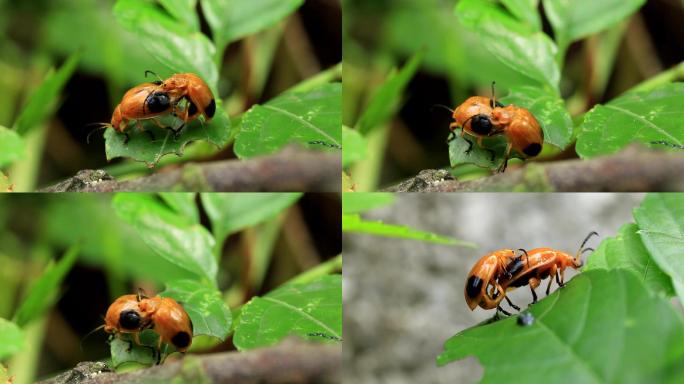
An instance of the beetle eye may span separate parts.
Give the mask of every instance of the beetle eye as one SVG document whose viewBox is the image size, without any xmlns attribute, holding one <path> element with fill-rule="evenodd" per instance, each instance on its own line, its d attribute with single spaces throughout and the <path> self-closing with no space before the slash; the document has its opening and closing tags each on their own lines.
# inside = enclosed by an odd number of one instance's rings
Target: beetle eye
<svg viewBox="0 0 684 384">
<path fill-rule="evenodd" d="M 140 327 L 141 319 L 139 314 L 133 310 L 127 310 L 121 312 L 120 316 L 119 321 L 120 326 L 125 329 L 136 329 Z"/>
<path fill-rule="evenodd" d="M 477 134 L 483 135 L 487 135 L 492 129 L 492 125 L 489 117 L 485 115 L 480 114 L 474 116 L 471 120 L 470 126 L 473 132 Z"/>
<path fill-rule="evenodd" d="M 170 100 L 167 94 L 161 92 L 157 92 L 152 94 L 148 97 L 146 101 L 149 111 L 155 113 L 164 111 L 168 109 L 170 105 Z"/>
</svg>

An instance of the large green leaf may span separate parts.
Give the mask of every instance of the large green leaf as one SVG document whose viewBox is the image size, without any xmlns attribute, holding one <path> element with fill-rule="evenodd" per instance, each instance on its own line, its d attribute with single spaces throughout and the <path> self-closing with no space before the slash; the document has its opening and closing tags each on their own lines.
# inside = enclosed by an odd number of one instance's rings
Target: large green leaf
<svg viewBox="0 0 684 384">
<path fill-rule="evenodd" d="M 565 46 L 574 41 L 598 32 L 619 22 L 638 10 L 645 2 L 645 0 L 603 0 L 599 1 L 591 0 L 543 0 L 544 8 L 549 21 L 553 27 L 556 38 L 560 46 Z"/>
<path fill-rule="evenodd" d="M 366 141 L 362 135 L 358 131 L 345 126 L 342 127 L 343 153 L 342 165 L 344 169 L 356 162 L 364 159 L 367 145 Z"/>
<path fill-rule="evenodd" d="M 126 276 L 138 279 L 150 280 L 161 283 L 174 279 L 191 278 L 193 274 L 151 251 L 138 234 L 136 229 L 116 216 L 111 203 L 111 196 L 106 194 L 60 194 L 59 196 L 49 197 L 47 203 L 43 208 L 40 228 L 43 241 L 47 241 L 51 246 L 64 248 L 77 243 L 81 246 L 80 261 L 102 267 L 114 273 L 120 271 Z"/>
<path fill-rule="evenodd" d="M 19 135 L 24 135 L 30 130 L 40 125 L 55 109 L 60 92 L 76 68 L 80 58 L 80 53 L 77 52 L 72 54 L 62 66 L 57 71 L 51 70 L 46 77 L 40 86 L 35 90 L 22 110 L 13 127 Z"/>
<path fill-rule="evenodd" d="M 681 362 L 684 357 L 684 323 L 680 314 L 675 311 L 667 300 L 653 294 L 630 272 L 618 270 L 607 271 L 593 270 L 574 277 L 566 287 L 557 291 L 528 310 L 536 320 L 529 326 L 520 326 L 515 317 L 468 329 L 454 336 L 445 343 L 444 352 L 436 358 L 439 366 L 474 354 L 485 368 L 483 383 L 501 383 L 510 381 L 512 376 L 520 383 L 647 383 L 675 382 L 674 374 L 682 378 Z"/>
<path fill-rule="evenodd" d="M 215 337 L 223 341 L 226 337 L 230 329 L 232 321 L 232 316 L 230 310 L 223 302 L 220 291 L 192 280 L 180 280 L 167 283 L 165 292 L 160 293 L 160 296 L 173 298 L 181 304 L 188 314 L 193 324 L 193 335 L 206 335 Z"/>
<path fill-rule="evenodd" d="M 501 0 L 502 4 L 504 4 L 510 13 L 523 22 L 535 30 L 541 30 L 542 28 L 541 20 L 539 12 L 537 11 L 539 0 Z"/>
<path fill-rule="evenodd" d="M 342 196 L 342 209 L 344 214 L 351 214 L 364 212 L 374 208 L 391 204 L 395 201 L 395 195 L 392 193 L 382 193 L 378 192 L 374 193 L 368 192 L 370 193 L 344 193 Z"/>
<path fill-rule="evenodd" d="M 32 286 L 14 315 L 14 320 L 18 326 L 24 326 L 44 313 L 47 309 L 53 305 L 58 297 L 61 283 L 75 262 L 80 250 L 77 246 L 72 246 L 58 262 L 47 269 Z"/>
<path fill-rule="evenodd" d="M 20 328 L 15 324 L 5 319 L 0 318 L 0 360 L 3 360 L 21 350 L 24 343 L 24 335 Z M 0 365 L 0 371 L 2 368 Z"/>
<path fill-rule="evenodd" d="M 684 97 L 684 83 L 670 83 L 651 91 L 637 92 L 630 92 L 604 105 L 597 105 L 585 115 L 577 140 L 576 150 L 581 157 L 587 158 L 614 153 L 634 142 L 649 144 L 654 141 L 664 141 L 678 145 L 684 145 L 684 130 L 681 125 L 684 115 L 682 104 Z"/>
<path fill-rule="evenodd" d="M 262 297 L 255 297 L 243 306 L 235 331 L 233 341 L 238 350 L 245 350 L 272 345 L 291 335 L 296 335 L 306 339 L 325 341 L 342 341 L 342 275 L 330 275 L 319 278 L 309 283 L 301 284 L 287 284 L 273 291 Z"/>
<path fill-rule="evenodd" d="M 342 142 L 341 127 L 341 83 L 331 83 L 322 85 L 306 92 L 287 92 L 262 105 L 255 105 L 242 116 L 241 129 L 236 137 L 234 151 L 239 158 L 246 158 L 273 153 L 291 143 L 296 143 L 312 149 L 332 151 L 340 151 Z"/>
<path fill-rule="evenodd" d="M 129 193 L 116 194 L 113 200 L 113 205 L 117 215 L 135 228 L 142 239 L 156 254 L 170 262 L 181 267 L 206 280 L 212 284 L 216 284 L 215 280 L 218 267 L 212 252 L 215 243 L 214 239 L 206 229 L 191 218 L 180 215 L 156 199 L 153 195 Z"/>
<path fill-rule="evenodd" d="M 456 13 L 463 25 L 477 33 L 481 40 L 481 48 L 489 52 L 503 64 L 524 75 L 557 92 L 560 78 L 560 71 L 555 60 L 557 49 L 555 45 L 547 35 L 517 20 L 493 3 L 479 0 L 461 0 L 456 7 Z"/>
<path fill-rule="evenodd" d="M 506 105 L 513 104 L 517 106 L 526 108 L 534 115 L 542 127 L 544 134 L 544 141 L 562 149 L 566 147 L 570 143 L 573 130 L 573 124 L 570 116 L 567 111 L 563 100 L 555 94 L 547 92 L 543 89 L 529 86 L 512 88 L 509 95 L 501 99 L 501 102 Z"/>
<path fill-rule="evenodd" d="M 217 113 L 209 124 L 196 120 L 184 127 L 177 139 L 170 130 L 164 130 L 149 122 L 144 123 L 144 129 L 154 135 L 154 141 L 148 133 L 138 130 L 134 123 L 127 128 L 130 139 L 127 143 L 124 134 L 117 133 L 114 129 L 108 128 L 105 133 L 105 150 L 108 161 L 118 157 L 126 157 L 146 163 L 151 167 L 157 164 L 162 157 L 169 154 L 183 155 L 184 148 L 188 143 L 198 140 L 205 140 L 214 144 L 219 148 L 228 142 L 230 135 L 230 120 L 222 108 L 222 102 L 217 100 Z M 167 115 L 160 121 L 166 126 L 179 127 L 182 121 Z"/>
<path fill-rule="evenodd" d="M 652 258 L 660 269 L 669 275 L 681 302 L 684 303 L 684 260 L 682 256 L 684 248 L 684 194 L 649 194 L 638 208 L 634 209 L 634 217 L 639 226 L 641 239 Z"/>
<path fill-rule="evenodd" d="M 179 214 L 197 223 L 200 222 L 199 214 L 197 205 L 195 201 L 196 197 L 196 193 L 179 193 L 165 192 L 158 195 L 174 210 Z"/>
<path fill-rule="evenodd" d="M 206 19 L 212 30 L 217 46 L 229 43 L 266 28 L 278 22 L 294 11 L 303 4 L 303 0 L 262 0 L 258 1 L 246 0 L 202 0 L 202 9 Z"/>
<path fill-rule="evenodd" d="M 294 203 L 301 197 L 301 193 L 206 193 L 201 195 L 203 206 L 210 219 L 215 239 L 222 241 L 228 235 L 259 223 L 275 216 Z"/>
<path fill-rule="evenodd" d="M 352 214 L 344 213 L 342 219 L 342 226 L 344 232 L 360 233 L 381 236 L 417 240 L 436 243 L 440 244 L 455 245 L 472 248 L 478 247 L 473 243 L 460 240 L 450 237 L 414 229 L 406 226 L 382 223 L 382 221 L 370 221 L 364 220 L 357 214 Z"/>
<path fill-rule="evenodd" d="M 23 157 L 25 152 L 25 145 L 23 140 L 17 132 L 0 125 L 0 168 L 4 167 Z"/>
<path fill-rule="evenodd" d="M 402 69 L 389 75 L 387 80 L 378 88 L 361 116 L 357 124 L 358 131 L 364 136 L 373 129 L 379 126 L 392 116 L 396 111 L 399 106 L 404 90 L 419 68 L 424 56 L 424 51 L 419 51 L 406 63 Z"/>
<path fill-rule="evenodd" d="M 160 2 L 169 13 L 178 20 L 184 23 L 195 31 L 199 31 L 199 22 L 197 14 L 195 11 L 197 0 L 160 0 Z"/>
<path fill-rule="evenodd" d="M 639 227 L 634 222 L 621 227 L 618 236 L 603 240 L 598 248 L 588 257 L 583 271 L 588 271 L 594 269 L 614 269 L 619 268 L 629 270 L 635 273 L 648 288 L 657 293 L 662 292 L 669 296 L 674 295 L 671 278 L 661 270 L 653 260 L 638 234 Z"/>
<path fill-rule="evenodd" d="M 218 72 L 213 61 L 215 48 L 206 36 L 193 30 L 185 24 L 178 22 L 151 3 L 134 0 L 118 0 L 114 8 L 114 15 L 119 23 L 125 28 L 139 36 L 140 42 L 151 55 L 170 70 L 177 73 L 190 72 L 197 74 L 206 81 L 215 94 L 217 90 Z"/>
</svg>

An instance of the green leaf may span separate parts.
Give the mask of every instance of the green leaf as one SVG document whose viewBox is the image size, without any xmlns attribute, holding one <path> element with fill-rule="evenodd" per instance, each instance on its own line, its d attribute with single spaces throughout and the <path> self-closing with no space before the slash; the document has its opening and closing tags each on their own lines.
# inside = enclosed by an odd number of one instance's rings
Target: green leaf
<svg viewBox="0 0 684 384">
<path fill-rule="evenodd" d="M 118 337 L 113 338 L 110 342 L 110 346 L 111 362 L 113 367 L 117 368 L 125 363 L 135 363 L 147 366 L 155 364 L 156 360 L 155 350 L 157 345 L 158 338 L 158 334 L 151 330 L 145 330 L 139 334 L 142 345 L 137 345 L 133 340 L 132 334 L 122 334 Z M 167 351 L 168 348 L 165 344 L 162 348 L 162 355 Z"/>
<path fill-rule="evenodd" d="M 574 41 L 598 32 L 618 23 L 637 11 L 645 2 L 645 0 L 603 0 L 599 1 L 589 0 L 576 0 L 572 1 L 562 0 L 543 0 L 544 10 L 554 30 L 556 39 L 561 47 L 566 46 Z"/>
<path fill-rule="evenodd" d="M 170 70 L 179 73 L 189 72 L 197 74 L 206 81 L 216 95 L 218 79 L 218 72 L 214 64 L 213 59 L 215 48 L 208 38 L 199 32 L 195 32 L 186 25 L 178 22 L 151 3 L 143 2 L 136 0 L 118 0 L 114 7 L 114 15 L 119 23 L 128 30 L 138 35 L 140 42 L 150 54 Z"/>
<path fill-rule="evenodd" d="M 634 218 L 639 226 L 641 239 L 646 248 L 657 265 L 663 271 L 672 279 L 672 284 L 679 297 L 680 301 L 684 304 L 684 259 L 681 254 L 684 246 L 684 194 L 648 194 L 641 205 L 634 210 Z"/>
<path fill-rule="evenodd" d="M 365 136 L 372 130 L 381 125 L 393 115 L 399 106 L 404 90 L 417 71 L 425 55 L 424 51 L 419 51 L 406 63 L 402 69 L 389 75 L 387 80 L 377 89 L 360 118 L 356 127 L 361 134 Z"/>
<path fill-rule="evenodd" d="M 129 193 L 120 193 L 113 198 L 113 205 L 118 216 L 133 226 L 137 231 L 140 237 L 155 253 L 170 262 L 181 267 L 214 284 L 218 267 L 212 252 L 215 243 L 214 239 L 206 229 L 192 219 L 178 214 L 155 199 L 153 195 Z"/>
<path fill-rule="evenodd" d="M 504 4 L 510 13 L 536 31 L 540 31 L 542 26 L 538 10 L 537 12 L 539 0 L 501 0 L 502 4 Z"/>
<path fill-rule="evenodd" d="M 678 145 L 684 145 L 684 129 L 681 129 L 681 122 L 684 118 L 684 110 L 681 106 L 684 98 L 684 83 L 670 83 L 651 91 L 637 92 L 630 92 L 604 105 L 597 105 L 585 115 L 577 140 L 576 151 L 583 158 L 589 158 L 614 153 L 634 142 L 649 144 L 654 141 L 664 141 Z"/>
<path fill-rule="evenodd" d="M 230 310 L 223 302 L 220 291 L 192 280 L 181 280 L 171 282 L 166 284 L 166 290 L 159 295 L 163 297 L 171 297 L 180 303 L 189 315 L 193 325 L 193 335 L 206 335 L 214 337 L 224 341 L 230 329 L 232 321 L 232 316 Z"/>
<path fill-rule="evenodd" d="M 59 288 L 63 280 L 75 262 L 79 252 L 79 246 L 72 246 L 57 263 L 47 268 L 40 278 L 37 279 L 30 289 L 28 293 L 15 313 L 14 320 L 16 324 L 22 327 L 39 317 L 54 304 L 58 296 Z"/>
<path fill-rule="evenodd" d="M 196 223 L 200 222 L 198 209 L 195 201 L 196 195 L 195 193 L 160 193 L 159 196 L 177 213 L 191 220 Z"/>
<path fill-rule="evenodd" d="M 136 279 L 150 280 L 161 283 L 174 279 L 191 278 L 194 274 L 158 256 L 149 249 L 133 227 L 116 216 L 111 203 L 112 196 L 105 194 L 63 194 L 55 199 L 49 199 L 47 204 L 42 208 L 42 216 L 39 227 L 45 241 L 52 246 L 64 248 L 76 243 L 80 245 L 79 261 L 93 265 L 103 267 L 111 273 L 117 273 L 120 268 L 124 275 Z"/>
<path fill-rule="evenodd" d="M 648 288 L 657 293 L 662 292 L 669 297 L 675 294 L 670 277 L 663 272 L 653 260 L 638 234 L 639 227 L 633 223 L 623 225 L 620 229 L 618 236 L 603 240 L 598 248 L 587 259 L 583 272 L 595 269 L 625 269 L 634 272 Z"/>
<path fill-rule="evenodd" d="M 472 248 L 478 247 L 473 243 L 459 240 L 454 238 L 423 231 L 413 229 L 409 227 L 399 225 L 387 224 L 380 221 L 365 221 L 357 214 L 350 214 L 344 213 L 342 219 L 343 232 L 349 232 L 369 234 L 373 235 L 406 239 L 410 239 L 449 245 L 455 245 Z"/>
<path fill-rule="evenodd" d="M 0 168 L 4 167 L 23 157 L 25 152 L 25 145 L 23 140 L 17 132 L 0 125 Z"/>
<path fill-rule="evenodd" d="M 246 158 L 273 153 L 291 143 L 298 143 L 308 148 L 321 150 L 334 151 L 341 149 L 341 83 L 329 83 L 315 88 L 307 92 L 287 92 L 262 105 L 255 105 L 243 115 L 241 129 L 236 137 L 234 151 L 239 158 Z"/>
<path fill-rule="evenodd" d="M 560 78 L 560 71 L 555 59 L 557 48 L 548 36 L 540 31 L 536 31 L 525 24 L 520 22 L 493 3 L 479 0 L 461 0 L 456 7 L 456 14 L 463 25 L 480 35 L 481 47 L 498 59 L 501 63 L 522 74 L 557 92 Z"/>
<path fill-rule="evenodd" d="M 218 46 L 229 43 L 269 27 L 275 24 L 293 12 L 303 4 L 303 0 L 262 0 L 258 1 L 244 0 L 202 0 L 202 9 L 206 19 L 211 28 Z"/>
<path fill-rule="evenodd" d="M 19 134 L 23 136 L 30 130 L 38 126 L 54 112 L 60 92 L 76 68 L 80 59 L 80 53 L 73 53 L 61 67 L 57 71 L 51 70 L 39 87 L 35 90 L 22 110 L 14 125 L 14 130 Z"/>
<path fill-rule="evenodd" d="M 562 149 L 568 146 L 570 143 L 573 131 L 573 124 L 570 116 L 567 111 L 563 100 L 555 94 L 547 92 L 544 89 L 530 86 L 524 86 L 511 89 L 509 95 L 501 99 L 501 102 L 506 105 L 511 104 L 528 109 L 534 115 L 541 125 L 544 131 L 544 141 Z"/>
<path fill-rule="evenodd" d="M 197 0 L 160 0 L 160 2 L 169 13 L 178 20 L 184 23 L 195 31 L 199 31 L 199 22 L 197 14 L 195 11 Z"/>
<path fill-rule="evenodd" d="M 485 368 L 483 383 L 501 383 L 510 381 L 512 376 L 520 383 L 547 383 L 556 382 L 579 383 L 652 383 L 665 382 L 672 377 L 684 357 L 684 324 L 681 317 L 665 299 L 650 293 L 634 274 L 619 270 L 606 271 L 593 270 L 574 277 L 566 287 L 555 292 L 529 309 L 535 320 L 530 326 L 518 326 L 516 316 L 492 323 L 467 329 L 445 342 L 444 351 L 436 360 L 439 366 L 474 354 Z"/>
<path fill-rule="evenodd" d="M 343 126 L 342 129 L 343 155 L 342 166 L 345 168 L 360 160 L 364 159 L 365 156 L 367 143 L 363 136 L 356 130 Z"/>
<path fill-rule="evenodd" d="M 200 195 L 203 206 L 211 222 L 215 239 L 222 241 L 226 236 L 269 219 L 275 216 L 295 203 L 301 197 L 301 193 L 206 193 Z"/>
<path fill-rule="evenodd" d="M 342 275 L 331 275 L 321 277 L 309 283 L 303 284 L 286 284 L 262 297 L 255 297 L 243 306 L 235 331 L 233 341 L 238 350 L 247 350 L 272 345 L 291 335 L 296 335 L 306 339 L 321 341 L 342 341 Z"/>
<path fill-rule="evenodd" d="M 174 140 L 174 134 L 169 130 L 164 130 L 149 122 L 143 123 L 145 130 L 151 132 L 155 136 L 153 141 L 148 133 L 138 130 L 133 123 L 127 131 L 131 139 L 126 143 L 126 138 L 124 134 L 117 133 L 114 129 L 108 128 L 105 133 L 105 150 L 108 161 L 118 157 L 127 157 L 139 161 L 144 162 L 151 167 L 155 166 L 163 156 L 170 154 L 182 156 L 186 145 L 192 141 L 205 140 L 214 144 L 219 148 L 226 144 L 230 137 L 230 120 L 222 108 L 222 102 L 217 99 L 217 111 L 211 122 L 207 124 L 196 120 L 184 127 L 178 138 Z M 160 121 L 167 126 L 177 127 L 183 122 L 171 116 L 167 116 Z"/>
<path fill-rule="evenodd" d="M 360 213 L 382 206 L 388 205 L 394 203 L 395 199 L 395 195 L 392 193 L 385 193 L 377 192 L 373 193 L 369 192 L 370 193 L 344 193 L 342 196 L 342 209 L 343 213 L 348 214 Z"/>
<path fill-rule="evenodd" d="M 486 169 L 497 170 L 502 166 L 504 159 L 507 145 L 507 141 L 503 135 L 496 136 L 482 139 L 483 147 L 479 146 L 476 139 L 466 134 L 463 138 L 460 134 L 460 128 L 454 131 L 455 137 L 449 143 L 449 158 L 451 166 L 454 167 L 460 164 L 470 163 Z M 516 152 L 512 151 L 511 156 L 517 156 Z"/>
<path fill-rule="evenodd" d="M 22 330 L 15 324 L 5 319 L 0 318 L 0 360 L 2 360 L 13 355 L 21 350 L 24 344 L 24 336 Z M 0 374 L 2 368 L 0 365 Z"/>
</svg>

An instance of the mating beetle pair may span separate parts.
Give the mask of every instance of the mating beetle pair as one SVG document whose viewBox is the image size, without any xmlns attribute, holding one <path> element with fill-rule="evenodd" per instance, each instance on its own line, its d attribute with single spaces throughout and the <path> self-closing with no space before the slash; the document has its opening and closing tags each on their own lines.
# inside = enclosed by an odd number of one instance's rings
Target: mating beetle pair
<svg viewBox="0 0 684 384">
<path fill-rule="evenodd" d="M 110 124 L 102 124 L 103 127 L 111 127 L 118 132 L 125 134 L 127 143 L 130 138 L 126 131 L 131 121 L 135 121 L 138 128 L 142 130 L 141 120 L 150 120 L 160 127 L 166 129 L 171 129 L 176 137 L 187 123 L 197 119 L 200 115 L 204 115 L 207 122 L 213 118 L 216 108 L 215 99 L 208 85 L 198 76 L 192 73 L 175 74 L 166 80 L 160 80 L 141 84 L 131 89 L 125 93 L 120 103 L 116 106 L 111 118 Z M 181 126 L 175 129 L 171 127 L 165 127 L 156 119 L 161 116 L 171 113 L 182 121 Z M 181 101 L 186 101 L 186 107 L 181 107 Z M 146 75 L 153 72 L 146 70 Z"/>
<path fill-rule="evenodd" d="M 506 138 L 508 143 L 506 148 L 504 161 L 499 171 L 504 172 L 513 149 L 525 158 L 537 156 L 541 151 L 544 140 L 543 130 L 533 114 L 526 109 L 512 105 L 505 106 L 493 98 L 474 96 L 469 98 L 452 111 L 454 122 L 449 125 L 450 133 L 447 143 L 455 138 L 455 129 L 461 128 L 461 135 L 469 144 L 466 154 L 472 150 L 473 143 L 463 136 L 467 134 L 475 138 L 479 146 L 491 152 L 493 161 L 494 152 L 484 147 L 481 141 L 485 138 L 503 134 Z M 494 94 L 494 83 L 492 83 L 492 94 Z"/>
<path fill-rule="evenodd" d="M 518 306 L 514 305 L 506 295 L 507 290 L 522 286 L 529 285 L 533 298 L 533 304 L 538 300 L 535 290 L 544 278 L 550 277 L 546 292 L 548 296 L 554 276 L 560 287 L 564 286 L 564 272 L 566 268 L 571 267 L 578 270 L 582 265 L 581 254 L 594 249 L 584 247 L 589 239 L 598 233 L 591 231 L 583 241 L 577 253 L 573 256 L 565 252 L 549 248 L 537 248 L 527 251 L 523 249 L 506 249 L 498 250 L 482 257 L 471 270 L 467 279 L 464 292 L 466 301 L 470 309 L 474 310 L 478 305 L 484 309 L 491 309 L 495 308 L 505 314 L 511 315 L 500 306 L 501 301 L 505 298 L 509 305 L 517 310 L 521 310 Z"/>
</svg>

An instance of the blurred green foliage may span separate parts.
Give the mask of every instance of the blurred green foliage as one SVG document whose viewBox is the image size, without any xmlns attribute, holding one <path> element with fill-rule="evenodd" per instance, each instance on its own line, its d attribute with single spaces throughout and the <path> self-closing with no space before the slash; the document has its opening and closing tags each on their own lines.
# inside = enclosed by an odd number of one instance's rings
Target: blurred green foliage
<svg viewBox="0 0 684 384">
<path fill-rule="evenodd" d="M 635 89 L 654 92 L 654 96 L 629 94 L 603 105 L 593 106 L 606 91 L 608 81 L 615 66 L 619 43 L 625 36 L 625 21 L 644 5 L 644 0 L 617 1 L 497 0 L 414 0 L 365 2 L 360 0 L 344 0 L 345 15 L 343 41 L 345 53 L 345 88 L 343 94 L 343 124 L 356 132 L 345 132 L 344 176 L 347 187 L 359 191 L 372 191 L 379 187 L 385 173 L 392 175 L 395 169 L 386 169 L 388 154 L 405 167 L 439 158 L 449 159 L 453 174 L 465 179 L 490 174 L 467 164 L 474 164 L 488 170 L 496 170 L 503 163 L 505 138 L 492 139 L 486 146 L 464 154 L 469 145 L 459 134 L 447 146 L 439 142 L 413 143 L 443 132 L 445 140 L 449 132 L 448 125 L 430 126 L 432 110 L 408 90 L 411 86 L 425 98 L 438 79 L 446 85 L 450 99 L 430 99 L 437 104 L 446 103 L 450 109 L 474 93 L 490 97 L 488 86 L 496 80 L 496 94 L 504 104 L 513 104 L 531 110 L 542 126 L 546 144 L 540 156 L 549 158 L 572 148 L 577 139 L 577 154 L 583 159 L 612 153 L 634 142 L 661 149 L 667 148 L 652 145 L 654 141 L 666 141 L 679 146 L 684 141 L 676 127 L 678 116 L 671 103 L 679 96 L 677 84 L 667 85 L 684 73 L 684 66 L 680 65 L 638 85 Z M 586 40 L 585 52 L 569 52 L 570 43 Z M 396 76 L 394 68 L 404 60 L 408 61 Z M 592 62 L 589 72 L 581 66 L 583 62 Z M 639 101 L 639 108 L 620 106 Z M 545 17 L 550 22 L 552 30 L 544 29 Z M 404 116 L 398 112 L 408 98 Z M 583 120 L 581 115 L 593 107 Z M 440 158 L 432 154 L 444 153 Z"/>
<path fill-rule="evenodd" d="M 277 334 L 250 342 L 254 346 L 272 344 L 293 333 L 317 341 L 328 342 L 332 340 L 306 336 L 332 329 L 341 339 L 341 279 L 338 273 L 342 266 L 340 255 L 315 268 L 285 275 L 280 282 L 291 279 L 298 284 L 297 306 L 302 307 L 293 313 L 287 297 L 282 303 L 265 298 L 274 308 L 262 311 L 244 313 L 241 306 L 259 292 L 269 270 L 276 261 L 272 256 L 288 210 L 299 202 L 302 194 L 248 194 L 244 193 L 199 195 L 191 193 L 136 194 L 128 193 L 114 195 L 72 194 L 50 195 L 0 195 L 0 259 L 3 263 L 0 285 L 0 359 L 13 358 L 9 366 L 11 372 L 22 371 L 23 380 L 30 381 L 35 372 L 35 361 L 41 354 L 27 351 L 27 343 L 42 343 L 46 318 L 64 292 L 64 282 L 75 264 L 101 270 L 106 278 L 110 296 L 106 302 L 135 289 L 128 285 L 132 280 L 144 286 L 157 287 L 161 296 L 171 297 L 182 303 L 194 324 L 194 333 L 198 338 L 193 350 L 207 349 L 225 341 L 232 332 L 240 332 L 248 338 L 252 331 L 233 322 L 234 316 L 245 324 L 259 324 L 266 329 L 278 329 Z M 150 346 L 156 345 L 156 334 L 143 336 L 143 346 L 128 347 L 128 341 L 110 343 L 111 362 L 117 366 L 129 360 L 145 365 L 152 361 Z M 300 321 L 310 315 L 304 308 L 317 307 L 316 321 L 307 326 Z M 338 279 L 326 280 L 324 297 L 318 287 L 330 273 Z M 65 249 L 65 255 L 53 262 L 53 256 Z M 241 234 L 232 243 L 226 245 L 229 236 Z M 173 353 L 173 348 L 164 347 L 163 354 Z M 284 312 L 273 311 L 282 304 Z M 88 326 L 102 325 L 98 322 Z"/>
</svg>

